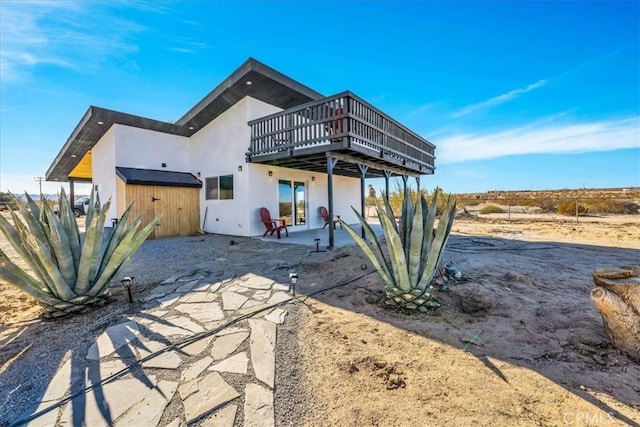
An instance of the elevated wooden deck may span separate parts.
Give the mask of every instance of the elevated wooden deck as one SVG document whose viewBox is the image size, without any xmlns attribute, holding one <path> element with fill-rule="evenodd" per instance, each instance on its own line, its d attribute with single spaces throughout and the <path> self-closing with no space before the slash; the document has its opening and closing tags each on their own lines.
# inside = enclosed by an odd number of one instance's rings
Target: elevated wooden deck
<svg viewBox="0 0 640 427">
<path fill-rule="evenodd" d="M 339 160 L 333 168 L 333 173 L 346 176 L 361 177 L 360 165 L 367 166 L 367 177 L 384 176 L 385 172 L 400 175 L 412 176 L 434 174 L 434 145 L 349 91 L 310 102 L 249 122 L 251 129 L 251 140 L 246 161 L 326 173 L 328 157 Z"/>
</svg>

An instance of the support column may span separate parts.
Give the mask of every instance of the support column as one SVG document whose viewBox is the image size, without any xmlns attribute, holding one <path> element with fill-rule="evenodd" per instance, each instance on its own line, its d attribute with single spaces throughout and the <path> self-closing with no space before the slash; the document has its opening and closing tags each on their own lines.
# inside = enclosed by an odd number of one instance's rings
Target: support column
<svg viewBox="0 0 640 427">
<path fill-rule="evenodd" d="M 417 185 L 417 192 L 419 195 L 420 191 L 420 177 L 418 174 L 415 178 Z"/>
<path fill-rule="evenodd" d="M 404 191 L 406 194 L 407 188 L 408 175 L 404 175 L 403 173 L 402 178 L 404 187 Z"/>
<path fill-rule="evenodd" d="M 339 159 L 334 158 L 329 154 L 327 154 L 327 164 L 328 186 L 328 211 L 330 220 L 329 223 L 329 249 L 333 249 L 334 245 L 334 224 L 333 220 L 334 216 L 333 195 L 333 170 Z"/>
<path fill-rule="evenodd" d="M 385 170 L 384 172 L 385 178 L 385 197 L 388 204 L 389 202 L 389 180 L 391 176 L 392 175 L 390 171 Z"/>
<path fill-rule="evenodd" d="M 366 210 L 365 201 L 365 183 L 366 173 L 368 169 L 368 166 L 361 164 L 357 164 L 361 174 L 361 213 L 362 217 L 366 219 L 366 215 L 365 208 Z M 361 226 L 361 235 L 364 239 L 365 235 L 365 231 L 364 226 Z"/>
<path fill-rule="evenodd" d="M 75 198 L 75 180 L 71 179 L 69 181 L 70 188 L 69 191 L 69 199 L 70 197 L 69 203 L 73 210 Z"/>
</svg>

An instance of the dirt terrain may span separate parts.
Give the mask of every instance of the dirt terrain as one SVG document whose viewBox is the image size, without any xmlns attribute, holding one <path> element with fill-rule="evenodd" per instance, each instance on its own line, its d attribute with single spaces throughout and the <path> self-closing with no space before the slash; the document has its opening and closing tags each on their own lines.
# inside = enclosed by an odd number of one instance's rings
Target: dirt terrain
<svg viewBox="0 0 640 427">
<path fill-rule="evenodd" d="M 299 257 L 290 267 L 300 273 L 301 302 L 288 321 L 300 326 L 290 338 L 278 337 L 279 345 L 294 345 L 300 349 L 299 364 L 278 359 L 278 377 L 295 379 L 302 395 L 294 400 L 300 404 L 288 419 L 276 417 L 279 425 L 342 426 L 473 425 L 640 425 L 640 367 L 611 347 L 599 314 L 588 298 L 593 284 L 590 275 L 596 268 L 640 263 L 640 217 L 636 215 L 601 217 L 583 221 L 507 220 L 502 214 L 482 215 L 473 214 L 456 219 L 445 259 L 450 268 L 460 271 L 462 278 L 441 283 L 435 294 L 443 305 L 432 315 L 405 314 L 382 307 L 382 282 L 356 246 Z M 0 383 L 8 372 L 21 367 L 26 373 L 30 366 L 21 366 L 22 360 L 37 360 L 49 353 L 63 354 L 74 338 L 47 339 L 56 328 L 70 334 L 80 324 L 95 336 L 110 324 L 110 312 L 122 311 L 123 298 L 96 313 L 44 324 L 37 317 L 39 309 L 32 299 L 11 288 L 0 284 Z M 156 255 L 158 266 L 180 270 L 199 259 L 164 251 Z M 138 278 L 149 289 L 164 278 Z M 294 246 L 277 257 L 307 251 Z M 309 297 L 308 294 L 342 283 L 346 284 Z M 242 251 L 224 254 L 234 263 L 233 257 L 242 257 Z M 242 239 L 247 246 L 261 242 Z M 5 392 L 5 401 L 16 397 Z M 30 344 L 14 349 L 17 342 Z"/>
</svg>

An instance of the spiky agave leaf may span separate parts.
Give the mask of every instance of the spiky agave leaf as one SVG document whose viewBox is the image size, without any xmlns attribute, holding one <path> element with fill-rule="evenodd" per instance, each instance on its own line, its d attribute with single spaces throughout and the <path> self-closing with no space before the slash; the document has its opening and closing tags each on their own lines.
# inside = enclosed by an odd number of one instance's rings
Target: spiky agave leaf
<svg viewBox="0 0 640 427">
<path fill-rule="evenodd" d="M 28 202 L 25 202 L 12 195 L 11 196 L 17 205 L 20 213 L 24 222 L 30 233 L 42 241 L 47 241 L 46 235 L 44 231 L 40 222 L 40 211 L 32 212 L 29 208 Z M 28 194 L 26 198 L 30 198 Z"/>
<path fill-rule="evenodd" d="M 77 275 L 69 240 L 63 227 L 58 217 L 54 214 L 49 206 L 45 203 L 42 209 L 46 217 L 49 227 L 47 228 L 48 232 L 49 241 L 53 250 L 58 267 L 65 281 L 71 288 L 75 287 Z"/>
<path fill-rule="evenodd" d="M 22 236 L 32 236 L 27 225 L 24 224 L 19 216 L 11 209 L 10 213 L 12 217 L 13 226 L 2 216 L 0 216 L 0 229 L 16 252 L 23 260 L 34 272 L 39 279 L 42 285 L 41 287 L 49 290 L 54 296 L 58 297 L 55 287 L 50 286 L 49 277 L 40 259 L 37 254 L 30 250 L 29 246 L 25 245 Z"/>
<path fill-rule="evenodd" d="M 381 208 L 377 206 L 378 213 L 385 237 L 392 266 L 393 275 L 396 286 L 404 291 L 408 291 L 411 289 L 408 277 L 407 264 L 401 237 L 400 236 L 394 227 L 393 222 L 396 222 L 384 215 Z"/>
<path fill-rule="evenodd" d="M 352 209 L 356 214 L 360 222 L 365 228 L 365 233 L 371 242 L 371 246 L 361 237 L 359 233 L 348 224 L 341 219 L 340 220 L 343 227 L 348 232 L 370 260 L 388 287 L 395 287 L 395 279 L 389 270 L 379 242 L 375 234 L 370 226 L 362 216 L 352 207 Z"/>
<path fill-rule="evenodd" d="M 21 269 L 0 250 L 0 280 L 18 287 L 39 300 L 47 308 L 49 317 L 57 317 L 73 312 L 86 311 L 88 305 L 104 303 L 108 283 L 151 233 L 159 220 L 160 215 L 139 231 L 141 216 L 131 222 L 131 205 L 126 211 L 110 239 L 103 246 L 104 225 L 111 201 L 101 206 L 99 197 L 93 190 L 88 215 L 85 238 L 81 241 L 76 220 L 63 188 L 60 193 L 60 218 L 56 216 L 42 197 L 43 206 L 42 210 L 27 196 L 27 203 L 14 198 L 19 207 L 20 216 L 11 210 L 13 225 L 4 217 L 0 215 L 0 229 L 17 253 L 33 271 L 32 275 Z"/>
<path fill-rule="evenodd" d="M 436 308 L 440 305 L 427 289 L 435 273 L 445 248 L 454 218 L 455 202 L 449 195 L 447 206 L 435 230 L 433 226 L 435 221 L 438 190 L 436 190 L 430 206 L 422 193 L 418 193 L 415 204 L 406 190 L 403 205 L 404 218 L 400 220 L 401 227 L 395 227 L 396 222 L 386 198 L 384 198 L 387 212 L 377 203 L 378 214 L 386 239 L 393 274 L 382 275 L 386 285 L 387 304 L 413 310 L 426 311 Z M 348 225 L 341 221 L 355 240 L 371 260 L 376 260 L 379 266 L 380 262 L 366 242 Z M 371 228 L 359 214 L 358 218 L 366 230 Z M 379 272 L 385 270 L 376 267 Z M 382 253 L 381 247 L 378 252 Z"/>
<path fill-rule="evenodd" d="M 36 236 L 23 233 L 21 237 L 23 242 L 31 252 L 37 256 L 46 275 L 47 279 L 46 283 L 50 289 L 55 289 L 55 295 L 64 300 L 68 300 L 77 296 L 72 290 L 70 286 L 66 283 L 61 273 L 51 252 L 49 244 L 42 241 Z"/>
<path fill-rule="evenodd" d="M 408 239 L 405 243 L 407 251 L 409 282 L 411 288 L 415 288 L 418 282 L 421 266 L 420 264 L 423 247 L 423 238 L 424 234 L 423 223 L 422 204 L 420 200 L 422 198 L 420 194 L 415 210 L 412 214 L 411 229 Z M 409 217 L 405 222 L 409 223 Z"/>
<path fill-rule="evenodd" d="M 134 223 L 125 233 L 122 239 L 109 258 L 109 261 L 101 272 L 94 285 L 87 294 L 91 296 L 95 296 L 99 294 L 107 283 L 113 278 L 118 271 L 130 258 L 151 233 L 162 216 L 158 215 L 146 225 L 143 229 L 136 233 L 141 221 L 141 216 L 136 219 Z"/>
<path fill-rule="evenodd" d="M 77 273 L 81 254 L 81 245 L 79 228 L 71 207 L 66 195 L 64 188 L 61 188 L 59 195 L 59 201 L 58 205 L 60 222 L 64 230 L 67 237 L 74 262 L 74 267 Z"/>
<path fill-rule="evenodd" d="M 75 290 L 78 294 L 85 294 L 94 284 L 96 275 L 98 271 L 102 257 L 102 250 L 104 231 L 104 224 L 110 205 L 110 201 L 105 204 L 99 212 L 93 212 L 91 222 L 86 224 L 85 239 L 82 248 L 77 280 Z M 94 209 L 99 209 L 99 202 L 93 208 L 91 203 L 88 210 L 90 213 Z"/>
<path fill-rule="evenodd" d="M 384 204 L 385 208 L 385 212 L 388 218 L 392 219 L 392 223 L 396 232 L 399 233 L 398 225 L 396 222 L 391 205 L 390 204 L 388 196 L 385 192 L 382 193 L 382 197 Z M 378 202 L 376 199 L 376 206 L 378 206 Z"/>
<path fill-rule="evenodd" d="M 62 301 L 56 298 L 47 290 L 43 288 L 41 283 L 12 262 L 1 249 L 0 252 L 0 280 L 12 285 L 20 289 L 31 296 L 48 305 L 54 305 Z"/>
<path fill-rule="evenodd" d="M 420 200 L 422 205 L 424 226 L 423 227 L 424 232 L 422 242 L 422 247 L 420 263 L 421 267 L 419 274 L 419 278 L 421 278 L 427 265 L 427 260 L 432 241 L 437 208 L 437 198 L 438 190 L 436 186 L 435 194 L 430 206 L 425 197 L 421 197 Z"/>
<path fill-rule="evenodd" d="M 444 210 L 437 226 L 435 236 L 430 248 L 423 274 L 418 285 L 419 289 L 426 289 L 433 278 L 445 248 L 455 216 L 456 201 L 450 196 L 449 196 Z"/>
</svg>

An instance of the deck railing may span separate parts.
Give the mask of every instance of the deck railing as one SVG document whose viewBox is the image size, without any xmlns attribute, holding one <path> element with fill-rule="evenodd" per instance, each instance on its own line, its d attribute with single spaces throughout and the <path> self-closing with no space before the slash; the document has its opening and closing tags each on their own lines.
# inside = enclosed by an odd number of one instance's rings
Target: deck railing
<svg viewBox="0 0 640 427">
<path fill-rule="evenodd" d="M 314 101 L 251 121 L 251 139 L 248 157 L 259 161 L 260 156 L 271 155 L 295 155 L 309 148 L 324 147 L 327 151 L 334 150 L 354 149 L 380 159 L 389 159 L 395 163 L 410 164 L 430 169 L 434 167 L 434 152 L 435 146 L 352 93 L 345 92 L 333 96 Z"/>
</svg>

